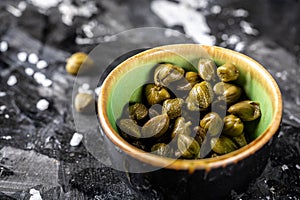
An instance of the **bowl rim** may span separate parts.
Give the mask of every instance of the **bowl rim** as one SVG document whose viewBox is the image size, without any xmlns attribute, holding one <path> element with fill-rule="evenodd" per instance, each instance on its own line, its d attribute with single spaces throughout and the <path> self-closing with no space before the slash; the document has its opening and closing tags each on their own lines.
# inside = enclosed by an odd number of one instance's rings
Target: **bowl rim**
<svg viewBox="0 0 300 200">
<path fill-rule="evenodd" d="M 150 165 L 169 169 L 182 170 L 187 170 L 191 172 L 195 170 L 206 170 L 207 172 L 214 168 L 225 167 L 230 164 L 234 164 L 250 156 L 260 149 L 269 142 L 272 141 L 272 138 L 279 129 L 282 117 L 282 98 L 280 90 L 276 82 L 272 76 L 263 66 L 253 59 L 245 55 L 232 50 L 216 46 L 211 46 L 196 44 L 175 44 L 173 45 L 168 45 L 156 47 L 142 52 L 131 57 L 118 65 L 105 79 L 101 87 L 101 91 L 98 97 L 98 114 L 101 126 L 105 134 L 113 144 L 132 157 Z M 161 157 L 144 151 L 131 145 L 116 132 L 110 124 L 106 112 L 107 103 L 110 89 L 108 89 L 116 79 L 114 76 L 120 75 L 118 69 L 130 66 L 130 63 L 134 62 L 135 60 L 148 54 L 159 53 L 165 53 L 161 50 L 170 50 L 184 47 L 185 48 L 191 47 L 197 45 L 206 50 L 210 55 L 214 51 L 224 51 L 232 56 L 242 59 L 261 73 L 263 73 L 265 80 L 271 83 L 269 86 L 272 94 L 271 99 L 274 103 L 275 107 L 273 117 L 269 125 L 261 135 L 247 145 L 233 152 L 213 158 L 211 158 L 192 160 L 174 159 L 165 157 Z"/>
</svg>

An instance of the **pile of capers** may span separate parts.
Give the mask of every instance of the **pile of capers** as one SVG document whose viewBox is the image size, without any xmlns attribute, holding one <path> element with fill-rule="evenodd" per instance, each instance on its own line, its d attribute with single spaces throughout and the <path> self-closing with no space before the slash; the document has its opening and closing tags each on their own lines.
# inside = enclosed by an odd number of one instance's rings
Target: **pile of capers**
<svg viewBox="0 0 300 200">
<path fill-rule="evenodd" d="M 198 70 L 192 71 L 185 70 L 183 67 L 170 63 L 161 63 L 156 66 L 153 75 L 153 82 L 143 85 L 143 97 L 141 102 L 130 102 L 125 107 L 121 118 L 117 120 L 117 125 L 121 136 L 131 144 L 141 149 L 158 155 L 172 158 L 191 159 L 196 159 L 220 156 L 236 150 L 246 145 L 250 139 L 245 132 L 246 122 L 258 119 L 261 115 L 259 103 L 248 99 L 242 88 L 238 85 L 236 80 L 239 78 L 239 69 L 232 63 L 225 63 L 219 66 L 211 59 L 207 58 L 200 58 L 198 62 Z"/>
</svg>

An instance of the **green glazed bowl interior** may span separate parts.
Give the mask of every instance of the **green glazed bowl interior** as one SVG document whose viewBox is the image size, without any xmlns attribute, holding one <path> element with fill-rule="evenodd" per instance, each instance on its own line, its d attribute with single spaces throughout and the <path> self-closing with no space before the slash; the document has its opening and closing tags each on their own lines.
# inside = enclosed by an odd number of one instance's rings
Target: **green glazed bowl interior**
<svg viewBox="0 0 300 200">
<path fill-rule="evenodd" d="M 235 163 L 254 153 L 269 141 L 279 128 L 282 115 L 282 102 L 280 90 L 272 77 L 259 63 L 244 55 L 224 48 L 194 44 L 181 44 L 158 47 L 148 50 L 134 56 L 128 59 L 115 68 L 107 77 L 103 83 L 101 93 L 99 97 L 99 116 L 102 128 L 110 140 L 121 149 L 130 155 L 144 162 L 157 166 L 164 166 L 169 163 L 166 168 L 193 170 L 198 169 L 204 169 L 209 170 L 216 167 L 225 166 L 231 163 Z M 198 58 L 209 57 L 215 61 L 218 66 L 224 63 L 232 63 L 236 65 L 240 71 L 240 75 L 236 83 L 242 87 L 249 98 L 260 103 L 261 111 L 261 118 L 254 123 L 247 124 L 247 130 L 245 130 L 252 140 L 248 145 L 240 149 L 225 155 L 214 158 L 210 158 L 197 160 L 175 160 L 170 163 L 170 158 L 163 158 L 150 153 L 145 154 L 145 152 L 131 145 L 122 138 L 118 133 L 116 125 L 116 121 L 121 115 L 123 109 L 129 100 L 137 102 L 141 100 L 142 93 L 141 86 L 150 81 L 151 82 L 153 70 L 156 64 L 164 62 L 172 63 L 181 66 L 185 69 L 195 71 Z"/>
</svg>

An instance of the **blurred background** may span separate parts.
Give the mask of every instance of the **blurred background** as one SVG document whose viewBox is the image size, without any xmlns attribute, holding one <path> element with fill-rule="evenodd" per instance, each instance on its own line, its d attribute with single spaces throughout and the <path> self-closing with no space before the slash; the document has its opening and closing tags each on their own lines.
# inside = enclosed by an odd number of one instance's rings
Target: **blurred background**
<svg viewBox="0 0 300 200">
<path fill-rule="evenodd" d="M 268 164 L 261 176 L 250 185 L 247 191 L 241 192 L 233 191 L 227 199 L 300 199 L 300 90 L 299 68 L 300 60 L 300 2 L 296 0 L 177 0 L 31 0 L 25 1 L 15 0 L 0 0 L 0 199 L 123 199 L 165 199 L 160 190 L 148 185 L 142 187 L 138 190 L 133 190 L 124 181 L 124 176 L 102 164 L 88 152 L 84 145 L 70 146 L 70 141 L 76 131 L 72 114 L 72 90 L 75 78 L 65 72 L 66 59 L 72 54 L 79 51 L 88 53 L 99 44 L 112 41 L 115 34 L 135 28 L 146 27 L 158 27 L 172 29 L 184 34 L 194 43 L 225 47 L 245 54 L 257 60 L 273 75 L 281 89 L 284 101 L 284 115 L 282 128 Z M 127 41 L 139 44 L 143 44 L 143 38 L 130 37 Z M 172 37 L 177 32 L 165 31 L 164 38 Z M 145 33 L 145 37 L 153 37 L 153 35 Z M 108 161 L 108 156 L 102 155 Z M 175 39 L 171 43 L 177 43 Z"/>
</svg>

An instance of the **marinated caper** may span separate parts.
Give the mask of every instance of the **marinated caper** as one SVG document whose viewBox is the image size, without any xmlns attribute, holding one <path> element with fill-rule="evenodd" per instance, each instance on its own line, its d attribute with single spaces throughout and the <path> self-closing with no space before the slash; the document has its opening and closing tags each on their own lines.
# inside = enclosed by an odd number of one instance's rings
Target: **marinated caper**
<svg viewBox="0 0 300 200">
<path fill-rule="evenodd" d="M 151 148 L 151 152 L 157 155 L 161 156 L 165 156 L 165 157 L 170 155 L 171 154 L 171 150 L 170 146 L 166 145 L 168 144 L 162 143 L 158 143 L 154 145 Z"/>
<path fill-rule="evenodd" d="M 188 110 L 195 111 L 203 110 L 209 107 L 213 99 L 214 95 L 211 84 L 209 82 L 203 81 L 200 83 L 198 83 L 194 85 L 194 86 L 189 93 L 189 95 L 186 100 Z"/>
<path fill-rule="evenodd" d="M 224 120 L 224 126 L 222 132 L 223 134 L 234 137 L 237 136 L 238 136 L 243 133 L 244 127 L 244 125 L 240 118 L 236 117 L 236 116 L 231 114 L 224 117 L 223 122 Z"/>
<path fill-rule="evenodd" d="M 154 81 L 157 86 L 167 86 L 171 83 L 179 80 L 183 78 L 185 72 L 184 69 L 176 65 L 175 65 L 167 63 L 163 64 L 159 64 L 154 73 Z"/>
<path fill-rule="evenodd" d="M 205 139 L 206 135 L 206 131 L 204 130 L 205 129 L 199 126 L 197 126 L 193 129 L 196 134 L 195 136 L 195 140 L 199 143 L 200 147 L 202 145 Z"/>
<path fill-rule="evenodd" d="M 186 91 L 193 89 L 192 88 L 195 84 L 200 82 L 200 78 L 198 74 L 199 73 L 194 72 L 190 71 L 192 72 L 186 72 L 185 74 L 185 78 L 181 80 L 182 81 L 178 83 L 177 90 L 181 90 Z"/>
<path fill-rule="evenodd" d="M 69 74 L 76 75 L 78 74 L 80 68 L 83 71 L 81 72 L 86 72 L 90 69 L 91 69 L 94 63 L 92 59 L 85 53 L 81 52 L 76 52 L 78 53 L 75 53 L 70 57 L 67 59 L 66 68 L 66 70 Z"/>
<path fill-rule="evenodd" d="M 217 73 L 218 77 L 222 80 L 220 81 L 226 82 L 233 81 L 237 79 L 239 75 L 239 72 L 235 65 L 231 63 L 226 63 L 217 68 Z"/>
<path fill-rule="evenodd" d="M 88 93 L 78 93 L 75 98 L 74 103 L 75 108 L 77 112 L 80 112 L 86 114 L 93 113 L 91 112 L 95 111 L 95 101 L 92 94 Z"/>
<path fill-rule="evenodd" d="M 125 134 L 129 135 L 129 137 L 140 138 L 141 136 L 140 128 L 136 123 L 134 120 L 130 119 L 121 119 L 120 121 L 119 119 L 118 125 L 121 131 Z"/>
<path fill-rule="evenodd" d="M 179 134 L 178 137 L 177 143 L 178 149 L 181 155 L 181 157 L 185 158 L 190 159 L 200 158 L 200 147 L 197 141 L 191 137 L 183 134 Z"/>
<path fill-rule="evenodd" d="M 220 82 L 216 84 L 213 89 L 216 94 L 221 96 L 218 97 L 219 100 L 224 100 L 229 104 L 235 103 L 240 97 L 242 92 L 242 89 L 239 87 L 233 84 Z"/>
<path fill-rule="evenodd" d="M 239 146 L 240 147 L 246 146 L 247 144 L 247 143 L 244 133 L 241 134 L 237 136 L 232 138 L 234 142 L 236 142 Z"/>
<path fill-rule="evenodd" d="M 148 138 L 152 137 L 157 138 L 163 135 L 168 129 L 169 125 L 169 121 L 170 121 L 168 116 L 166 113 L 152 118 L 147 122 L 144 125 L 141 130 L 142 136 L 144 138 Z"/>
<path fill-rule="evenodd" d="M 215 80 L 215 74 L 216 66 L 213 60 L 206 58 L 200 58 L 198 64 L 198 71 L 201 78 L 206 81 Z"/>
<path fill-rule="evenodd" d="M 190 127 L 192 124 L 189 120 L 187 123 L 183 117 L 178 117 L 175 121 L 174 126 L 171 137 L 174 138 L 180 134 L 190 135 L 191 132 Z"/>
<path fill-rule="evenodd" d="M 144 104 L 140 103 L 136 103 L 133 105 L 129 106 L 129 114 L 131 119 L 136 120 L 140 120 L 145 118 L 148 114 L 148 110 Z"/>
<path fill-rule="evenodd" d="M 163 102 L 162 113 L 167 113 L 170 119 L 174 119 L 180 116 L 181 116 L 181 112 L 182 106 L 184 102 L 184 100 L 180 98 L 177 98 L 173 99 L 168 99 Z"/>
<path fill-rule="evenodd" d="M 212 136 L 216 136 L 220 134 L 222 130 L 223 124 L 223 122 L 221 118 L 218 114 L 214 112 L 209 112 L 211 113 L 206 114 L 200 122 L 200 127 L 202 127 L 206 133 L 210 135 L 212 138 Z"/>
<path fill-rule="evenodd" d="M 249 100 L 245 100 L 237 103 L 229 107 L 228 112 L 237 116 L 243 120 L 244 121 L 251 121 L 256 119 L 260 117 L 261 114 L 260 109 L 259 103 L 254 101 Z"/>
<path fill-rule="evenodd" d="M 223 136 L 218 137 L 220 138 L 211 138 L 210 143 L 212 150 L 218 154 L 226 154 L 236 150 L 238 147 L 232 140 L 227 137 Z"/>
<path fill-rule="evenodd" d="M 145 92 L 148 104 L 152 105 L 161 103 L 162 102 L 165 100 L 170 98 L 170 94 L 167 89 L 163 87 L 157 86 L 154 84 L 148 84 L 145 89 Z"/>
</svg>

